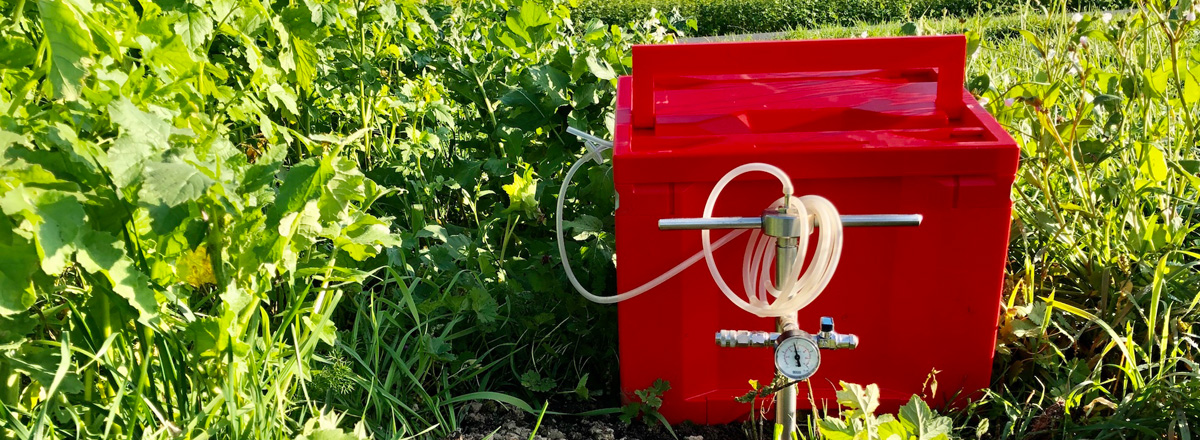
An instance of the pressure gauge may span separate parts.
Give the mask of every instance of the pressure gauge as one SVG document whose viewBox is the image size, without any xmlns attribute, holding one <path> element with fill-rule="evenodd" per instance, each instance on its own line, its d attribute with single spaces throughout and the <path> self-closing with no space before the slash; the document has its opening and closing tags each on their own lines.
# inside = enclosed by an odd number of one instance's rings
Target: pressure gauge
<svg viewBox="0 0 1200 440">
<path fill-rule="evenodd" d="M 820 349 L 814 340 L 808 333 L 800 331 L 795 333 L 783 335 L 775 350 L 775 363 L 778 371 L 785 376 L 793 380 L 803 380 L 808 378 L 816 372 L 820 363 Z"/>
</svg>

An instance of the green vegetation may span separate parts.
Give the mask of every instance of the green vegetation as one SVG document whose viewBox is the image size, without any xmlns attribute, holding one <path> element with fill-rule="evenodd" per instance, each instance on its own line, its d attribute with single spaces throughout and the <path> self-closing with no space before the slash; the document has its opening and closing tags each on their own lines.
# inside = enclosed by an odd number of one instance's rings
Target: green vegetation
<svg viewBox="0 0 1200 440">
<path fill-rule="evenodd" d="M 568 124 L 602 135 L 610 123 L 615 76 L 629 72 L 629 44 L 671 41 L 684 18 L 660 15 L 614 27 L 573 19 L 574 10 L 560 2 L 486 0 L 449 5 L 382 2 L 181 0 L 166 2 L 0 0 L 0 356 L 0 437 L 278 438 L 443 437 L 460 427 L 464 401 L 499 400 L 535 414 L 553 414 L 566 404 L 616 415 L 614 309 L 588 303 L 565 287 L 548 220 L 561 174 L 585 149 L 563 130 Z M 815 31 L 814 35 L 884 35 L 973 31 L 969 86 L 1022 145 L 1009 272 L 993 386 L 986 399 L 950 416 L 950 438 L 1188 438 L 1200 413 L 1195 324 L 1200 306 L 1199 153 L 1200 33 L 1189 5 L 1144 4 L 1140 12 L 1113 18 L 1022 15 Z M 594 166 L 569 194 L 570 250 L 590 289 L 611 292 L 614 273 L 611 168 Z M 871 387 L 847 387 L 843 400 L 859 406 L 836 419 L 815 419 L 811 430 L 875 438 L 898 423 L 908 433 L 944 434 L 945 421 L 916 401 L 894 417 L 871 413 Z M 644 404 L 625 411 L 652 415 L 666 384 L 638 395 Z"/>
<path fill-rule="evenodd" d="M 1196 207 L 1200 200 L 1200 155 L 1195 114 L 1200 97 L 1200 36 L 1191 6 L 1144 5 L 1134 14 L 1021 14 L 794 31 L 792 38 L 835 38 L 968 32 L 972 43 L 967 85 L 1022 146 L 1022 167 L 1014 187 L 1015 213 L 1005 313 L 1002 317 L 993 385 L 985 400 L 954 416 L 959 434 L 968 438 L 979 432 L 994 438 L 1058 437 L 1121 438 L 1186 438 L 1200 414 L 1200 376 L 1195 361 L 1199 347 L 1193 326 L 1200 314 L 1200 277 L 1195 268 L 1200 252 Z"/>
<path fill-rule="evenodd" d="M 820 27 L 809 29 L 795 29 L 786 33 L 787 39 L 801 39 L 858 38 L 884 36 L 971 34 L 977 36 L 986 43 L 977 56 L 987 55 L 994 59 L 1009 56 L 1022 56 L 1027 50 L 1021 36 L 1021 30 L 1038 35 L 1047 35 L 1060 32 L 1072 14 L 1046 13 L 1029 10 L 1023 10 L 1016 13 L 1001 15 L 982 15 L 970 17 L 947 17 L 932 19 L 923 18 L 910 21 L 898 21 L 876 24 L 858 24 L 850 26 Z M 985 73 L 988 67 L 973 63 L 970 67 Z M 1117 13 L 1113 17 L 1122 17 L 1129 14 Z"/>
<path fill-rule="evenodd" d="M 1013 192 L 1017 217 L 1011 247 L 1008 310 L 1002 318 L 992 417 L 1004 414 L 1000 433 L 1042 431 L 1098 438 L 1188 436 L 1200 414 L 1200 382 L 1195 362 L 1198 347 L 1192 325 L 1200 315 L 1200 276 L 1195 269 L 1200 245 L 1196 209 L 1200 196 L 1198 136 L 1195 113 L 1200 97 L 1200 55 L 1194 9 L 1182 2 L 1176 8 L 1144 3 L 1142 13 L 1111 19 L 1101 16 L 1078 17 L 1042 35 L 1024 32 L 973 59 L 969 87 L 990 101 L 988 107 L 1023 146 L 1022 168 Z"/>
<path fill-rule="evenodd" d="M 917 396 L 913 396 L 908 402 L 900 407 L 896 417 L 889 414 L 876 415 L 874 411 L 878 408 L 880 391 L 876 385 L 863 386 L 841 382 L 842 390 L 836 393 L 838 403 L 842 410 L 838 417 L 825 416 L 817 423 L 821 437 L 830 440 L 852 440 L 858 438 L 872 438 L 887 439 L 893 436 L 903 439 L 914 438 L 936 440 L 947 440 L 952 433 L 952 420 L 948 417 L 938 415 L 931 410 L 928 405 Z"/>
<path fill-rule="evenodd" d="M 580 4 L 579 14 L 585 20 L 598 19 L 608 23 L 623 23 L 648 18 L 655 10 L 681 14 L 683 18 L 696 20 L 698 34 L 703 35 L 719 35 L 772 32 L 825 27 L 840 27 L 901 21 L 924 18 L 961 17 L 981 15 L 1006 14 L 1016 11 L 1044 9 L 1077 11 L 1127 8 L 1134 3 L 1127 0 L 1069 0 L 1066 4 L 1052 0 L 1001 0 L 987 1 L 965 0 L 578 0 Z"/>
<path fill-rule="evenodd" d="M 351 2 L 163 1 L 0 1 L 0 168 L 0 395 L 3 436 L 25 438 L 114 436 L 280 438 L 357 422 L 382 439 L 456 430 L 455 402 L 509 395 L 467 393 L 505 389 L 527 399 L 555 395 L 614 398 L 614 311 L 588 303 L 562 287 L 543 208 L 554 201 L 544 187 L 584 148 L 561 130 L 569 123 L 603 134 L 617 75 L 629 72 L 628 44 L 670 40 L 667 23 L 624 28 L 571 22 L 564 4 L 472 2 L 454 6 Z M 595 201 L 572 209 L 575 252 L 591 273 L 591 286 L 602 291 L 612 278 L 612 183 L 597 169 L 575 195 Z"/>
</svg>

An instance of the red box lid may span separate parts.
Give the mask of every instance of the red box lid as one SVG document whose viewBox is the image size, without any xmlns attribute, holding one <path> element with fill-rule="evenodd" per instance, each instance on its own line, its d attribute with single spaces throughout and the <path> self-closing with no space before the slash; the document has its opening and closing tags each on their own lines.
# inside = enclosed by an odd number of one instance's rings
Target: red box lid
<svg viewBox="0 0 1200 440">
<path fill-rule="evenodd" d="M 855 177 L 923 175 L 1013 175 L 1017 165 L 1016 143 L 963 87 L 966 47 L 964 36 L 949 36 L 635 46 L 633 52 L 634 75 L 620 78 L 614 139 L 614 177 L 617 184 L 714 181 L 738 163 L 802 161 L 811 172 L 794 178 Z"/>
</svg>

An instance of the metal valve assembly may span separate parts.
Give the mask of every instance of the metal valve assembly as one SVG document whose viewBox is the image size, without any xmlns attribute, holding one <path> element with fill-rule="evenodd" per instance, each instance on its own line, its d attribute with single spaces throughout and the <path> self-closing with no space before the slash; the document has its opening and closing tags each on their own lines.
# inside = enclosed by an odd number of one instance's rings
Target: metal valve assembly
<svg viewBox="0 0 1200 440">
<path fill-rule="evenodd" d="M 794 312 L 778 317 L 776 332 L 741 330 L 719 330 L 714 339 L 719 347 L 773 347 L 776 373 L 795 381 L 805 380 L 815 374 L 820 365 L 820 350 L 854 349 L 860 344 L 857 335 L 836 333 L 832 317 L 821 317 L 819 333 L 811 334 L 799 329 Z M 798 207 L 786 205 L 777 208 L 765 210 L 760 217 L 688 218 L 659 220 L 659 230 L 705 229 L 761 229 L 763 234 L 776 239 L 775 272 L 775 286 L 784 286 L 794 274 L 799 240 L 807 240 L 814 226 L 820 227 L 816 218 L 803 215 Z M 778 438 L 784 433 L 794 433 L 796 428 L 797 389 L 793 384 L 779 390 L 776 397 L 776 432 Z M 886 215 L 838 215 L 842 226 L 919 226 L 923 218 L 920 214 L 901 215 L 890 214 Z"/>
<path fill-rule="evenodd" d="M 758 347 L 775 347 L 780 341 L 789 337 L 804 337 L 811 338 L 820 349 L 830 350 L 841 349 L 856 349 L 859 343 L 858 337 L 853 334 L 841 334 L 834 331 L 833 326 L 833 319 L 829 317 L 821 317 L 821 331 L 815 334 L 809 334 L 805 332 L 784 333 L 776 332 L 738 330 L 721 330 L 716 333 L 715 341 L 718 346 L 725 348 Z"/>
</svg>

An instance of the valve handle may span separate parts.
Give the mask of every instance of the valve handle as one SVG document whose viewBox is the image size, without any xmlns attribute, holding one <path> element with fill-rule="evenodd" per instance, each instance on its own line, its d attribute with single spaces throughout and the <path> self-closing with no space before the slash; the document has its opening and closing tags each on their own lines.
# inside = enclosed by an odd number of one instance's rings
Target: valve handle
<svg viewBox="0 0 1200 440">
<path fill-rule="evenodd" d="M 822 317 L 820 321 L 820 326 L 821 332 L 834 332 L 834 320 L 830 317 Z"/>
</svg>

